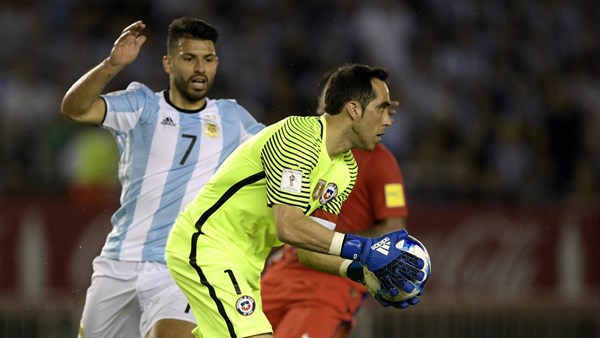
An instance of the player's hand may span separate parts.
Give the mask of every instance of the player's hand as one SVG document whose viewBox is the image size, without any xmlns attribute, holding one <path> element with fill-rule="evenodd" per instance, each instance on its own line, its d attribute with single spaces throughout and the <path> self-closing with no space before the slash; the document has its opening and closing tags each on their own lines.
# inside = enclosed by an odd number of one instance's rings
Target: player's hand
<svg viewBox="0 0 600 338">
<path fill-rule="evenodd" d="M 424 273 L 420 269 L 424 264 L 421 259 L 405 251 L 399 250 L 401 251 L 398 257 L 388 264 L 374 271 L 367 265 L 367 268 L 373 272 L 380 282 L 381 286 L 393 296 L 398 294 L 396 287 L 401 287 L 404 291 L 409 293 L 413 291 L 415 286 L 412 282 L 422 281 L 425 277 Z"/>
<path fill-rule="evenodd" d="M 414 297 L 405 300 L 399 301 L 395 301 L 387 299 L 383 296 L 386 291 L 383 287 L 381 283 L 368 283 L 365 276 L 363 277 L 363 283 L 366 287 L 368 291 L 374 299 L 378 301 L 382 306 L 387 307 L 393 307 L 403 309 L 416 304 L 420 302 L 419 296 L 421 295 L 421 292 Z M 368 268 L 364 267 L 363 266 L 363 270 Z M 363 275 L 364 276 L 366 275 L 366 271 Z"/>
<path fill-rule="evenodd" d="M 142 30 L 145 28 L 145 24 L 141 21 L 137 21 L 124 29 L 119 37 L 114 44 L 107 62 L 112 66 L 119 67 L 123 67 L 131 63 L 136 59 L 143 44 L 146 40 L 146 36 L 140 35 Z"/>
<path fill-rule="evenodd" d="M 404 239 L 408 238 L 408 232 L 403 229 L 401 230 L 389 233 L 376 238 L 364 238 L 347 234 L 343 244 L 341 256 L 345 258 L 356 260 L 365 266 L 377 276 L 382 286 L 390 295 L 394 296 L 399 293 L 396 287 L 400 287 L 407 292 L 412 292 L 414 289 L 414 282 L 422 280 L 424 276 L 420 270 L 424 265 L 423 260 L 416 256 L 400 249 L 396 248 L 395 244 Z"/>
</svg>

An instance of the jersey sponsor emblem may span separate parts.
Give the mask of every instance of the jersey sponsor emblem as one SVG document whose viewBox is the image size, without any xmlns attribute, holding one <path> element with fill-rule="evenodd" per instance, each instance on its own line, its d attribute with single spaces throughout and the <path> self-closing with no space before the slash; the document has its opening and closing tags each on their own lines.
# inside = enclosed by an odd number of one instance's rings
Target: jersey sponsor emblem
<svg viewBox="0 0 600 338">
<path fill-rule="evenodd" d="M 385 201 L 386 207 L 390 208 L 399 207 L 405 207 L 405 202 L 404 193 L 402 184 L 396 183 L 389 183 L 391 184 L 386 184 L 384 188 L 385 192 Z"/>
<path fill-rule="evenodd" d="M 206 135 L 210 137 L 218 137 L 220 133 L 219 125 L 218 125 L 216 116 L 211 114 L 212 115 L 207 115 L 202 117 L 203 123 L 203 130 Z"/>
<path fill-rule="evenodd" d="M 334 183 L 329 183 L 325 188 L 323 193 L 320 198 L 319 201 L 321 204 L 325 204 L 329 202 L 331 200 L 337 195 L 338 191 L 337 185 Z"/>
<path fill-rule="evenodd" d="M 313 188 L 312 199 L 314 200 L 319 199 L 321 195 L 326 184 L 326 181 L 319 179 L 314 189 Z"/>
<path fill-rule="evenodd" d="M 176 125 L 172 119 L 171 117 L 167 117 L 165 118 L 161 121 L 162 126 L 163 125 L 172 126 L 176 126 Z"/>
<path fill-rule="evenodd" d="M 302 179 L 303 172 L 299 170 L 287 169 L 283 169 L 282 177 L 280 187 L 281 191 L 284 191 L 296 193 L 301 193 Z"/>
<path fill-rule="evenodd" d="M 239 313 L 244 316 L 248 316 L 252 314 L 254 312 L 255 308 L 255 302 L 253 298 L 249 296 L 242 296 L 237 300 L 236 304 L 236 308 Z"/>
</svg>

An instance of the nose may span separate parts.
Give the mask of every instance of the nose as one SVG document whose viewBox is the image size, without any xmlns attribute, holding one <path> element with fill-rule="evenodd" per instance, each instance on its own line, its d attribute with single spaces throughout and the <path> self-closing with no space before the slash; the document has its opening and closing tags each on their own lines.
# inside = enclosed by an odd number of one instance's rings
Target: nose
<svg viewBox="0 0 600 338">
<path fill-rule="evenodd" d="M 206 66 L 206 62 L 204 60 L 200 59 L 196 62 L 195 69 L 196 72 L 204 73 L 205 71 Z"/>
<path fill-rule="evenodd" d="M 387 109 L 383 117 L 383 122 L 384 126 L 390 126 L 392 124 L 393 120 L 390 113 L 389 109 Z"/>
</svg>

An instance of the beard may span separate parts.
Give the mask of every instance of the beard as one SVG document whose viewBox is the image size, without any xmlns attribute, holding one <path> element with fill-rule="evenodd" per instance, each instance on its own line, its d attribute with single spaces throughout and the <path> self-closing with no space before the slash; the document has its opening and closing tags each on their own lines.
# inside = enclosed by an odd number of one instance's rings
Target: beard
<svg viewBox="0 0 600 338">
<path fill-rule="evenodd" d="M 176 89 L 184 99 L 191 103 L 197 102 L 202 100 L 206 98 L 208 92 L 212 84 L 207 78 L 206 87 L 202 90 L 196 90 L 190 89 L 188 81 L 180 77 L 177 78 L 176 77 L 174 83 Z"/>
</svg>

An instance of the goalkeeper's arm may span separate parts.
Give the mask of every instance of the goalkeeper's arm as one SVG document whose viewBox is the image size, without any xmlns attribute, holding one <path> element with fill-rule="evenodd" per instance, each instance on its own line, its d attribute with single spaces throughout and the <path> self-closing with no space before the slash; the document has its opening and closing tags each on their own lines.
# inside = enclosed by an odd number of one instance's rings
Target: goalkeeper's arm
<svg viewBox="0 0 600 338">
<path fill-rule="evenodd" d="M 325 254 L 323 254 L 298 248 L 297 250 L 299 261 L 304 265 L 316 270 L 326 273 L 338 276 L 347 277 L 357 282 L 364 283 L 363 267 L 359 262 L 346 259 L 336 256 Z"/>
<path fill-rule="evenodd" d="M 421 259 L 396 247 L 395 244 L 402 239 L 408 238 L 408 234 L 405 230 L 395 231 L 376 238 L 366 238 L 350 234 L 345 234 L 331 230 L 335 225 L 319 224 L 316 220 L 304 215 L 301 209 L 287 205 L 273 205 L 272 209 L 275 217 L 277 235 L 282 242 L 307 250 L 323 253 L 359 262 L 373 272 L 383 271 L 378 276 L 383 286 L 390 294 L 394 295 L 398 293 L 396 286 L 402 287 L 406 292 L 411 292 L 414 286 L 411 282 L 420 280 L 416 275 L 424 264 Z M 408 275 L 389 273 L 384 268 L 393 265 L 399 265 L 400 270 Z M 338 269 L 341 264 L 337 264 Z"/>
<path fill-rule="evenodd" d="M 359 262 L 330 255 L 317 253 L 312 251 L 304 250 L 299 248 L 297 249 L 299 261 L 304 265 L 322 272 L 349 278 L 354 281 L 363 284 L 365 284 L 363 269 L 366 269 Z M 379 293 L 379 290 L 371 290 L 368 285 L 367 288 L 372 297 L 385 307 L 407 308 L 408 306 L 417 304 L 419 301 L 418 297 L 414 297 L 408 300 L 400 302 L 393 302 L 383 299 Z"/>
</svg>

